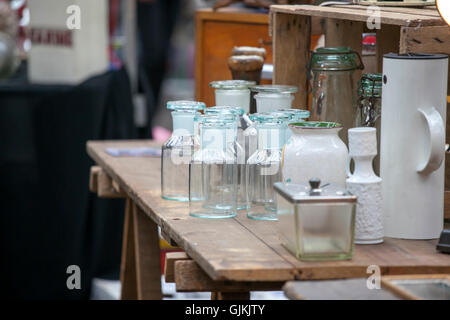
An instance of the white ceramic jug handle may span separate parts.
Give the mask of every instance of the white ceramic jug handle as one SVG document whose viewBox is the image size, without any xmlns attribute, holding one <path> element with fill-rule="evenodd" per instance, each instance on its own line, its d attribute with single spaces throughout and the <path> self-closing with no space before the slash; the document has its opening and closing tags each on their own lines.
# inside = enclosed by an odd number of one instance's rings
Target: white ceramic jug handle
<svg viewBox="0 0 450 320">
<path fill-rule="evenodd" d="M 433 107 L 426 111 L 422 109 L 417 109 L 420 113 L 425 119 L 427 123 L 430 140 L 430 152 L 426 159 L 423 163 L 419 164 L 417 168 L 417 172 L 422 173 L 428 174 L 434 171 L 439 169 L 441 165 L 445 155 L 444 149 L 445 143 L 445 128 L 443 120 L 439 112 Z"/>
</svg>

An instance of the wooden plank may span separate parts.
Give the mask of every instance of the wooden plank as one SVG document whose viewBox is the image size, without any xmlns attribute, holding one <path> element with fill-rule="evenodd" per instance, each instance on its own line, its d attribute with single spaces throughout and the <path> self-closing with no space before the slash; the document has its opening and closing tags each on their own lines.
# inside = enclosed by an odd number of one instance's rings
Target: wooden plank
<svg viewBox="0 0 450 320">
<path fill-rule="evenodd" d="M 161 270 L 159 240 L 157 225 L 150 219 L 146 215 L 142 210 L 133 203 L 132 208 L 133 214 L 134 234 L 135 249 L 137 288 L 138 300 L 162 300 L 161 277 Z"/>
<path fill-rule="evenodd" d="M 165 256 L 165 268 L 164 272 L 165 280 L 166 283 L 174 283 L 175 281 L 175 262 L 181 260 L 190 260 L 190 259 L 186 254 L 185 252 L 167 252 Z"/>
<path fill-rule="evenodd" d="M 97 193 L 98 187 L 98 173 L 102 170 L 101 167 L 97 166 L 92 166 L 90 169 L 89 189 L 91 192 L 96 193 Z"/>
<path fill-rule="evenodd" d="M 121 266 L 121 271 L 120 278 L 122 286 L 121 289 L 121 300 L 135 300 L 138 298 L 137 289 L 136 264 L 134 241 L 134 228 L 131 199 L 127 199 L 126 203 L 125 216 L 123 239 L 122 245 Z"/>
<path fill-rule="evenodd" d="M 283 290 L 287 297 L 292 300 L 398 300 L 398 298 L 393 294 L 386 290 L 380 289 L 368 289 L 367 284 L 367 278 L 359 278 L 355 279 L 336 280 L 316 281 L 289 281 L 284 285 Z"/>
<path fill-rule="evenodd" d="M 445 191 L 444 198 L 444 219 L 450 219 L 450 191 Z M 447 158 L 449 158 L 448 156 Z"/>
<path fill-rule="evenodd" d="M 311 17 L 293 15 L 278 13 L 273 18 L 273 44 L 274 64 L 273 83 L 298 86 L 299 90 L 295 95 L 293 106 L 295 108 L 305 109 L 307 105 L 308 94 L 307 65 L 309 62 L 309 57 L 311 34 Z"/>
<path fill-rule="evenodd" d="M 355 6 L 355 8 L 344 8 L 323 6 L 301 5 L 272 5 L 270 8 L 271 12 L 291 14 L 293 15 L 314 16 L 347 20 L 366 22 L 370 15 L 370 13 Z M 403 26 L 432 26 L 447 25 L 440 17 L 427 16 L 425 15 L 420 16 L 413 14 L 383 11 L 380 15 L 380 23 L 383 24 Z"/>
<path fill-rule="evenodd" d="M 420 28 L 402 27 L 401 30 L 400 49 L 400 53 L 416 52 L 427 53 L 439 53 L 450 54 L 450 26 L 439 26 L 437 27 L 426 27 Z"/>
<path fill-rule="evenodd" d="M 175 280 L 177 292 L 209 292 L 232 293 L 247 293 L 251 291 L 271 291 L 280 290 L 284 282 L 246 282 L 214 281 L 201 269 L 195 261 L 191 260 L 176 260 L 174 264 L 175 268 Z"/>
<path fill-rule="evenodd" d="M 420 17 L 423 16 L 427 16 L 436 17 L 440 18 L 440 15 L 436 7 L 426 7 L 430 9 L 417 8 L 395 7 L 383 7 L 379 6 L 378 8 L 379 8 L 381 12 L 389 12 L 402 13 L 407 14 L 416 15 Z M 338 5 L 333 5 L 333 7 L 340 8 L 344 8 L 362 10 L 366 10 L 370 7 L 366 6 L 344 5 L 340 5 L 336 4 Z"/>
<path fill-rule="evenodd" d="M 395 53 L 399 52 L 400 32 L 400 27 L 393 25 L 382 25 L 380 30 L 379 28 L 376 33 L 377 39 L 377 54 L 378 68 L 378 72 L 382 73 L 383 59 L 383 55 L 387 53 Z"/>
<path fill-rule="evenodd" d="M 88 142 L 88 151 L 91 156 L 114 179 L 133 201 L 137 203 L 151 219 L 161 226 L 200 267 L 212 279 L 218 281 L 227 280 L 241 282 L 271 281 L 275 282 L 299 279 L 329 279 L 359 277 L 367 277 L 367 266 L 372 265 L 380 266 L 382 274 L 450 273 L 450 256 L 436 252 L 436 240 L 422 241 L 412 241 L 386 238 L 384 244 L 374 245 L 356 245 L 352 261 L 300 262 L 282 246 L 272 223 L 247 219 L 244 213 L 239 213 L 235 219 L 213 220 L 193 218 L 189 216 L 188 204 L 161 200 L 160 195 L 160 158 L 122 158 L 112 157 L 104 151 L 108 147 L 125 147 L 156 146 L 152 142 Z"/>
<path fill-rule="evenodd" d="M 126 197 L 125 193 L 122 192 L 117 190 L 118 186 L 114 187 L 112 178 L 103 170 L 98 170 L 96 174 L 97 180 L 97 193 L 98 197 L 103 198 L 124 198 Z"/>
</svg>

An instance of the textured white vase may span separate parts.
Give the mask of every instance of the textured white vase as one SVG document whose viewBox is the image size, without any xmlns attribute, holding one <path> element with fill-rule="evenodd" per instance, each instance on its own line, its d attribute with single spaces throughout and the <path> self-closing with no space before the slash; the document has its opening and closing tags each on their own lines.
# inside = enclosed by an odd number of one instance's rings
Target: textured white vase
<svg viewBox="0 0 450 320">
<path fill-rule="evenodd" d="M 382 191 L 381 187 L 382 179 L 375 175 L 373 168 L 373 160 L 377 153 L 377 147 L 376 128 L 360 127 L 362 128 L 353 128 L 348 130 L 349 146 L 349 153 L 350 159 L 354 159 L 355 169 L 352 175 L 348 169 L 349 177 L 347 180 L 347 187 L 350 192 L 357 196 L 357 206 L 355 228 L 355 244 L 375 244 L 383 242 L 384 233 L 383 228 L 382 195 Z"/>
<path fill-rule="evenodd" d="M 340 188 L 345 188 L 347 175 L 346 170 L 348 159 L 348 151 L 347 147 L 337 134 L 343 128 L 340 124 L 321 122 L 307 122 L 289 124 L 289 127 L 293 133 L 283 150 L 282 168 L 283 180 L 290 183 L 306 183 L 313 178 L 319 178 L 323 184 L 331 183 Z"/>
</svg>

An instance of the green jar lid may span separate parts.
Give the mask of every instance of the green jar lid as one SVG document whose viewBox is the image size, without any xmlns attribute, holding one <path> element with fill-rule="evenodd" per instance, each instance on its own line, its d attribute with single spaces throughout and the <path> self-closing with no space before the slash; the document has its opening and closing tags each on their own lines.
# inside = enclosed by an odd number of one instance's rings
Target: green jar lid
<svg viewBox="0 0 450 320">
<path fill-rule="evenodd" d="M 359 54 L 348 47 L 328 47 L 326 48 L 319 48 L 312 52 L 310 65 L 310 69 L 314 71 L 343 71 L 359 69 L 363 69 L 364 66 L 360 57 Z M 357 57 L 360 63 L 358 66 Z"/>
<path fill-rule="evenodd" d="M 241 116 L 244 115 L 245 111 L 244 109 L 240 107 L 228 106 L 216 106 L 212 107 L 206 108 L 205 113 L 208 114 L 232 114 L 237 116 Z"/>
<path fill-rule="evenodd" d="M 171 101 L 167 102 L 167 109 L 171 110 L 180 111 L 195 111 L 204 110 L 206 107 L 205 103 L 201 102 L 193 101 L 182 100 L 178 101 Z"/>
<path fill-rule="evenodd" d="M 223 80 L 221 81 L 214 81 L 210 83 L 210 87 L 217 89 L 230 90 L 238 90 L 247 89 L 251 86 L 253 86 L 257 83 L 255 81 L 237 80 Z"/>
<path fill-rule="evenodd" d="M 358 82 L 358 95 L 361 97 L 381 97 L 382 85 L 382 74 L 380 73 L 375 73 L 373 74 L 364 74 Z"/>
</svg>

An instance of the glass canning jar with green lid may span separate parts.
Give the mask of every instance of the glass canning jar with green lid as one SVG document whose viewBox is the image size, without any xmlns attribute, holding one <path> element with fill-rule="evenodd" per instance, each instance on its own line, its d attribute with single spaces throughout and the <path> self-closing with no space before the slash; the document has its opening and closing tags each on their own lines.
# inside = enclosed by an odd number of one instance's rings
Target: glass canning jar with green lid
<svg viewBox="0 0 450 320">
<path fill-rule="evenodd" d="M 200 123 L 201 148 L 193 155 L 190 167 L 190 186 L 189 190 L 190 204 L 190 215 L 195 217 L 204 218 L 229 218 L 236 216 L 237 206 L 237 160 L 236 153 L 231 151 L 230 144 L 234 144 L 236 140 L 229 141 L 230 137 L 234 136 L 237 129 L 235 116 L 230 114 L 214 115 L 208 114 L 203 116 Z"/>
<path fill-rule="evenodd" d="M 309 68 L 311 72 L 312 82 L 312 98 L 311 115 L 310 119 L 314 121 L 324 121 L 341 123 L 344 127 L 340 134 L 341 137 L 346 143 L 347 139 L 347 129 L 354 127 L 356 123 L 357 112 L 356 107 L 356 91 L 354 77 L 355 70 L 364 68 L 360 55 L 355 51 L 347 47 L 330 47 L 328 48 L 320 48 L 312 53 Z"/>
<path fill-rule="evenodd" d="M 234 106 L 243 108 L 245 113 L 248 113 L 250 109 L 250 92 L 249 87 L 254 85 L 257 83 L 253 81 L 239 80 L 224 80 L 220 81 L 214 81 L 210 83 L 210 87 L 215 88 L 215 102 L 216 106 Z"/>
<path fill-rule="evenodd" d="M 248 168 L 247 172 L 248 190 L 248 202 L 247 217 L 251 219 L 260 220 L 277 220 L 275 200 L 275 195 L 273 189 L 273 183 L 282 181 L 281 168 L 281 156 L 285 138 L 285 132 L 287 125 L 286 119 L 290 116 L 280 113 L 260 113 L 251 115 L 252 122 L 254 121 L 257 132 L 258 143 L 256 152 L 247 160 Z"/>
<path fill-rule="evenodd" d="M 189 163 L 194 152 L 200 147 L 194 131 L 194 119 L 198 111 L 205 110 L 205 104 L 201 102 L 191 101 L 169 101 L 166 108 L 173 111 L 171 112 L 173 123 L 173 133 L 166 143 L 162 146 L 161 167 L 161 192 L 162 198 L 168 200 L 185 201 L 189 201 Z"/>
</svg>

